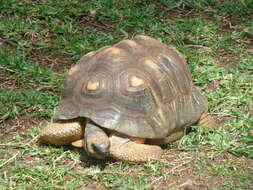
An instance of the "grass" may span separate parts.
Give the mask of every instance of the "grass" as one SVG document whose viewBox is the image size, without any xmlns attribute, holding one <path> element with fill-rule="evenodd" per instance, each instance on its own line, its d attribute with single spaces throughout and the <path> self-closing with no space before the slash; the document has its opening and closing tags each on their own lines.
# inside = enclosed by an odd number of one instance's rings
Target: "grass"
<svg viewBox="0 0 253 190">
<path fill-rule="evenodd" d="M 99 189 L 132 189 L 136 190 L 147 189 L 251 189 L 253 185 L 253 140 L 248 131 L 253 127 L 253 81 L 253 25 L 252 21 L 253 5 L 251 0 L 228 0 L 220 1 L 216 0 L 200 1 L 177 0 L 143 1 L 139 0 L 133 1 L 92 0 L 88 1 L 72 0 L 21 1 L 13 0 L 6 1 L 0 0 L 0 138 L 0 189 L 80 189 L 93 186 Z M 98 161 L 88 157 L 82 150 L 67 147 L 40 146 L 36 141 L 36 137 L 46 121 L 49 121 L 58 102 L 64 83 L 67 70 L 84 54 L 107 45 L 111 45 L 123 39 L 129 38 L 137 34 L 146 34 L 178 48 L 187 58 L 194 82 L 208 99 L 209 103 L 209 111 L 220 125 L 217 129 L 211 129 L 204 126 L 193 126 L 180 141 L 165 145 L 163 159 L 159 162 L 150 162 L 143 164 L 124 162 L 116 162 L 112 160 Z"/>
</svg>

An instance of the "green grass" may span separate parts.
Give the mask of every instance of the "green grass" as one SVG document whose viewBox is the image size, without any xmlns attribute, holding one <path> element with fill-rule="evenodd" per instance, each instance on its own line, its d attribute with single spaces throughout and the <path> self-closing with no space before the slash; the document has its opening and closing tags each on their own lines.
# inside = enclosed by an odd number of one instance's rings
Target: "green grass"
<svg viewBox="0 0 253 190">
<path fill-rule="evenodd" d="M 222 1 L 212 0 L 195 0 L 191 1 L 187 0 L 134 1 L 126 0 L 115 1 L 111 0 L 92 0 L 88 1 L 72 0 L 20 1 L 16 0 L 0 1 L 0 138 L 0 189 L 79 189 L 89 185 L 93 185 L 111 189 L 176 189 L 185 188 L 200 189 L 207 188 L 215 190 L 222 189 L 251 189 L 253 185 L 253 139 L 248 132 L 253 127 L 253 53 L 252 49 L 253 27 L 252 19 L 253 11 L 253 5 L 252 0 L 226 0 Z M 137 34 L 146 34 L 178 48 L 187 58 L 194 82 L 208 99 L 209 103 L 209 112 L 215 117 L 219 124 L 218 129 L 211 129 L 204 126 L 193 126 L 180 141 L 167 145 L 161 162 L 150 162 L 143 164 L 124 162 L 116 162 L 111 160 L 97 161 L 87 157 L 83 151 L 69 147 L 42 146 L 35 142 L 40 129 L 45 125 L 45 120 L 49 121 L 58 102 L 64 83 L 67 70 L 84 54 L 107 45 L 111 45 L 123 39 L 130 38 Z"/>
</svg>

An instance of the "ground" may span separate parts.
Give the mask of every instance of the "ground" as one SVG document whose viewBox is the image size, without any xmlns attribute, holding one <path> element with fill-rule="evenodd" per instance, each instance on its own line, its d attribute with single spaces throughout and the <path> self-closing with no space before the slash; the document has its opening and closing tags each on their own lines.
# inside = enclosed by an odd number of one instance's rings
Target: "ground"
<svg viewBox="0 0 253 190">
<path fill-rule="evenodd" d="M 253 139 L 249 132 L 253 125 L 253 22 L 253 5 L 251 0 L 195 0 L 191 1 L 185 0 L 136 1 L 124 0 L 119 1 L 109 0 L 71 0 L 60 0 L 27 1 L 10 0 L 0 2 L 0 154 L 0 189 L 127 189 L 141 190 L 146 189 L 209 189 L 213 190 L 224 189 L 252 189 L 253 183 Z M 186 56 L 192 75 L 194 83 L 209 100 L 209 113 L 217 120 L 218 128 L 212 129 L 205 126 L 193 126 L 185 131 L 185 136 L 176 142 L 163 146 L 164 152 L 162 160 L 139 164 L 137 163 L 115 161 L 110 159 L 99 161 L 88 157 L 83 150 L 73 148 L 68 146 L 58 147 L 37 144 L 37 136 L 40 130 L 51 118 L 58 103 L 68 69 L 84 54 L 104 46 L 113 44 L 123 39 L 130 38 L 137 34 L 146 34 L 176 47 Z"/>
</svg>

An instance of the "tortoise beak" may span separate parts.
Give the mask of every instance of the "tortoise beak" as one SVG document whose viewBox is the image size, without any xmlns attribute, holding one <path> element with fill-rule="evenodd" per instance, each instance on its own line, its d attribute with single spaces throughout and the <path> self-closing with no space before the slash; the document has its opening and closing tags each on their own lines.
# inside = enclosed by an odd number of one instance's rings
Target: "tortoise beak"
<svg viewBox="0 0 253 190">
<path fill-rule="evenodd" d="M 104 142 L 103 142 L 99 144 L 92 144 L 92 146 L 95 152 L 96 152 L 103 155 L 108 153 L 109 151 L 109 149 L 110 145 L 108 143 Z"/>
</svg>

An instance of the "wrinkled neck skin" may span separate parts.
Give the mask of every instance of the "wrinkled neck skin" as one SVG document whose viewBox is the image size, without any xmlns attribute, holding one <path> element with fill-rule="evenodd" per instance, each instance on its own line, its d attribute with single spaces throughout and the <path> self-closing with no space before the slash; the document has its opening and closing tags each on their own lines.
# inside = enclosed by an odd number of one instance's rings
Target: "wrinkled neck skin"
<svg viewBox="0 0 253 190">
<path fill-rule="evenodd" d="M 85 129 L 84 138 L 84 148 L 88 155 L 92 156 L 99 159 L 103 159 L 108 154 L 110 147 L 110 143 L 109 138 L 105 131 L 99 126 L 93 122 L 89 120 L 86 125 Z"/>
</svg>

